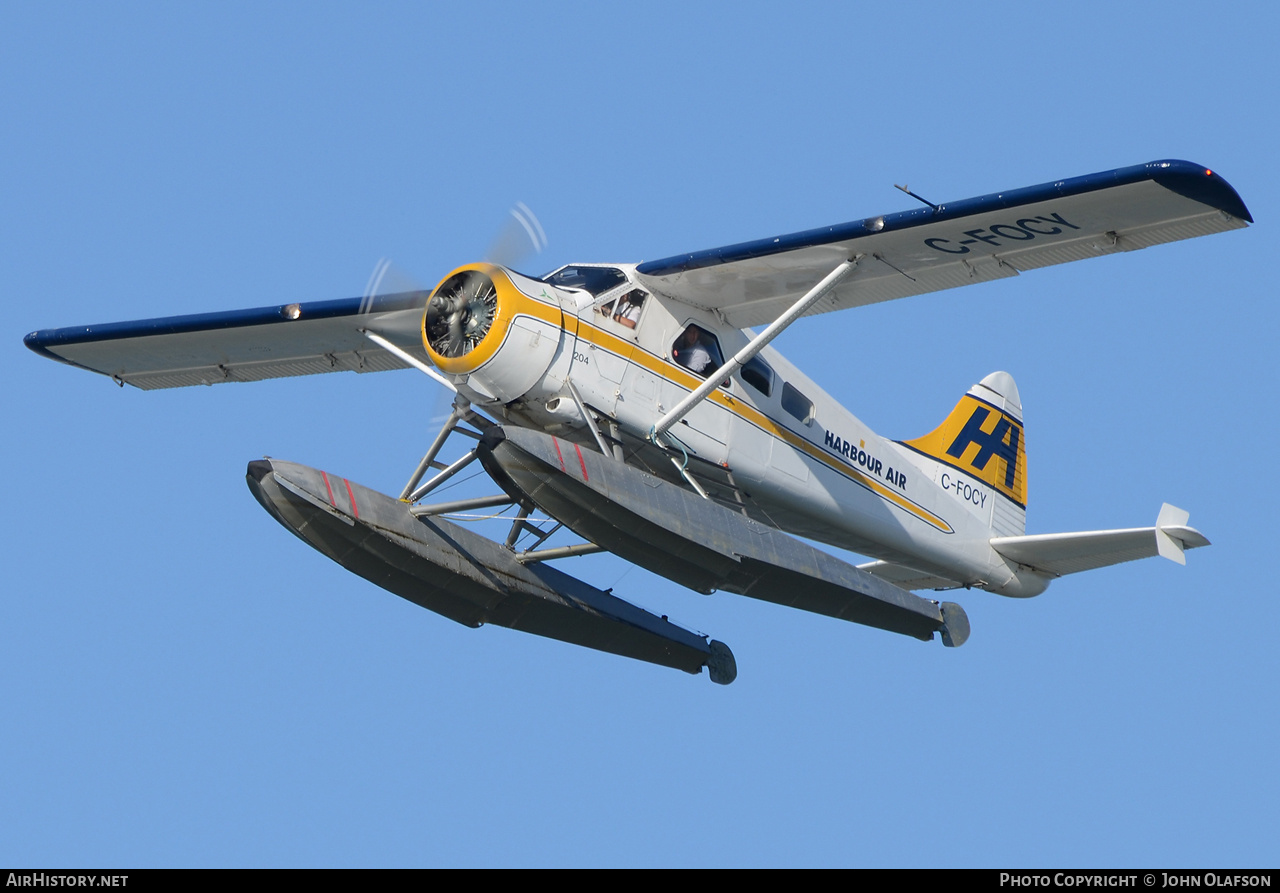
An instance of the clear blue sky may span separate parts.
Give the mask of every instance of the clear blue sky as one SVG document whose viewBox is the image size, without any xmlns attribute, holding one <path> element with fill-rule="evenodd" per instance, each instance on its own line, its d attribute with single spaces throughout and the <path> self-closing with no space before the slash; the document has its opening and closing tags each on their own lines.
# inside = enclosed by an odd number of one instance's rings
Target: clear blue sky
<svg viewBox="0 0 1280 893">
<path fill-rule="evenodd" d="M 1275 866 L 1278 860 L 1275 531 L 1277 179 L 1277 13 L 1271 4 L 800 4 L 784 14 L 781 4 L 27 4 L 0 11 L 0 207 L 0 283 L 6 416 L 0 669 L 0 863 L 34 865 L 912 865 Z M 1190 554 L 1186 569 L 1157 559 L 1068 578 L 1030 602 L 964 592 L 974 635 L 957 651 L 729 595 L 699 596 L 605 556 L 561 567 L 732 645 L 741 674 L 731 686 L 500 629 L 467 630 L 374 587 L 305 547 L 261 510 L 242 482 L 246 462 L 265 454 L 315 465 L 394 493 L 427 445 L 440 394 L 421 374 L 346 375 L 147 393 L 35 357 L 20 339 L 37 328 L 359 295 L 377 259 L 387 255 L 429 287 L 456 265 L 479 258 L 515 200 L 535 208 L 551 239 L 534 273 L 571 261 L 634 261 L 909 208 L 894 182 L 942 202 L 1170 156 L 1210 165 L 1238 189 L 1259 223 L 1240 231 L 797 323 L 777 346 L 878 432 L 900 439 L 930 431 L 971 383 L 999 368 L 1016 376 L 1027 415 L 1030 533 L 1152 524 L 1162 500 L 1184 507 L 1215 545 Z"/>
</svg>

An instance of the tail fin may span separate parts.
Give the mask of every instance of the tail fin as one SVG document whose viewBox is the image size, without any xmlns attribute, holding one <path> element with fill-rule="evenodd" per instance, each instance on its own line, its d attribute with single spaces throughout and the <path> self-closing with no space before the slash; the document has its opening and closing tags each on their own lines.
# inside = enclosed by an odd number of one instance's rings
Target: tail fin
<svg viewBox="0 0 1280 893">
<path fill-rule="evenodd" d="M 1026 456 L 1020 396 L 1012 376 L 1005 372 L 994 372 L 968 390 L 941 425 L 929 434 L 914 440 L 902 441 L 904 445 L 936 463 L 934 479 L 949 489 L 959 483 L 966 503 L 974 513 L 985 518 L 995 536 L 1018 536 L 1025 533 L 1026 489 Z"/>
</svg>

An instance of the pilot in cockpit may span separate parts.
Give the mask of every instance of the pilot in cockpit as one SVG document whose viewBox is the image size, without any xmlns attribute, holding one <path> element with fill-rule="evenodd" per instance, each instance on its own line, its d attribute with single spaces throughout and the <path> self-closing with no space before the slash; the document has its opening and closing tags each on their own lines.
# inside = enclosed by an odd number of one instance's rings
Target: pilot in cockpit
<svg viewBox="0 0 1280 893">
<path fill-rule="evenodd" d="M 636 289 L 619 299 L 617 308 L 612 318 L 627 328 L 635 329 L 639 319 L 645 296 L 644 292 Z"/>
</svg>

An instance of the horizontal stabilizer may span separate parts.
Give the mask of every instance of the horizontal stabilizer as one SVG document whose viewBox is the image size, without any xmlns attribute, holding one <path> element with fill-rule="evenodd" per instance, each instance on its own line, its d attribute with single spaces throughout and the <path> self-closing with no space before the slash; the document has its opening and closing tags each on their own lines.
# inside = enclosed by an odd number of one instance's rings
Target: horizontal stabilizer
<svg viewBox="0 0 1280 893">
<path fill-rule="evenodd" d="M 1054 577 L 1159 555 L 1185 565 L 1184 550 L 1209 545 L 1209 541 L 1196 529 L 1186 526 L 1189 513 L 1165 503 L 1154 527 L 993 538 L 990 542 L 992 547 L 1003 556 L 1041 573 Z"/>
<path fill-rule="evenodd" d="M 544 564 L 521 564 L 511 550 L 438 517 L 414 517 L 408 504 L 349 481 L 306 466 L 272 460 L 250 462 L 246 479 L 257 500 L 286 528 L 342 566 L 393 593 L 466 626 L 498 625 L 697 674 L 706 666 L 714 683 L 727 684 L 737 676 L 733 655 L 727 646 L 693 633 Z"/>
<path fill-rule="evenodd" d="M 110 376 L 120 384 L 130 384 L 146 390 L 286 377 L 341 371 L 369 372 L 408 368 L 403 361 L 362 335 L 361 328 L 371 330 L 422 361 L 427 359 L 421 343 L 420 326 L 427 295 L 420 291 L 393 295 L 291 304 L 242 310 L 43 330 L 30 333 L 23 339 L 28 348 L 51 359 Z"/>
</svg>

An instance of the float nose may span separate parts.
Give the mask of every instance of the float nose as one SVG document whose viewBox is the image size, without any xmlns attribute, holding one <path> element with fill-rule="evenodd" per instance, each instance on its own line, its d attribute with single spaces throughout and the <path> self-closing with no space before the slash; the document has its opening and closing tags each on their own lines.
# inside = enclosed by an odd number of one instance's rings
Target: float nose
<svg viewBox="0 0 1280 893">
<path fill-rule="evenodd" d="M 265 476 L 273 471 L 273 465 L 269 459 L 251 461 L 248 465 L 247 472 L 247 476 L 250 481 L 260 483 Z"/>
</svg>

